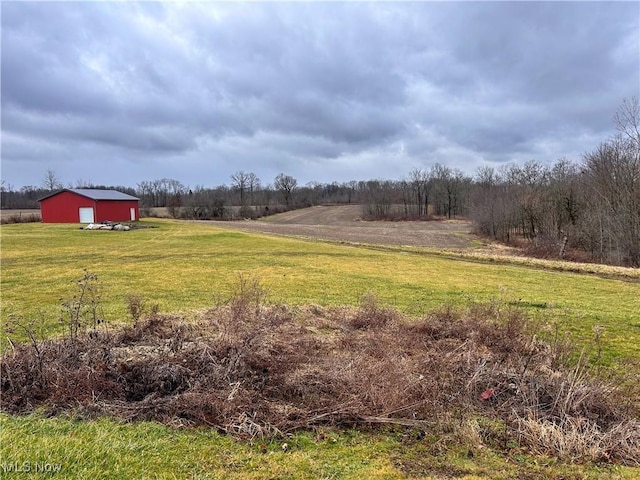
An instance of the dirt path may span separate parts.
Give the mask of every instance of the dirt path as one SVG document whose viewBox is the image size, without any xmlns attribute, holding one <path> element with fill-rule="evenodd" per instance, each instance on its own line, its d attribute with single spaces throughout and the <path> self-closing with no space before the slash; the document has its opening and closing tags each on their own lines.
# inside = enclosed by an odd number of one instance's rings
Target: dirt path
<svg viewBox="0 0 640 480">
<path fill-rule="evenodd" d="M 458 220 L 421 222 L 388 222 L 378 221 L 372 222 L 360 220 L 361 205 L 346 205 L 344 206 L 316 206 L 275 215 L 256 221 L 217 222 L 234 229 L 315 238 L 326 240 L 388 245 L 402 245 L 447 248 L 469 248 L 473 246 L 473 240 L 477 238 L 471 232 L 471 222 Z"/>
</svg>

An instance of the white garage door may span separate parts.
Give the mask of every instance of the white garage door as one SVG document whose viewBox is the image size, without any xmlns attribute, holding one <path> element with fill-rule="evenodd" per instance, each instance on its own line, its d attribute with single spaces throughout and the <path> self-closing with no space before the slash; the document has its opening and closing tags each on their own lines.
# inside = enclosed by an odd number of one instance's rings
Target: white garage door
<svg viewBox="0 0 640 480">
<path fill-rule="evenodd" d="M 92 207 L 83 207 L 79 208 L 79 215 L 80 223 L 93 223 L 94 221 L 94 212 Z"/>
</svg>

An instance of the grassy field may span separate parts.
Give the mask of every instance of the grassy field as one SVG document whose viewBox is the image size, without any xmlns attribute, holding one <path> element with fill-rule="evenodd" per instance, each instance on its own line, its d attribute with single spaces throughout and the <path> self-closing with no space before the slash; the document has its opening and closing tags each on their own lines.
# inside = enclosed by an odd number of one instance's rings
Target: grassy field
<svg viewBox="0 0 640 480">
<path fill-rule="evenodd" d="M 2 226 L 2 319 L 4 325 L 11 324 L 10 315 L 36 320 L 46 334 L 64 331 L 57 321 L 61 302 L 75 293 L 74 280 L 80 278 L 85 268 L 97 274 L 103 289 L 102 303 L 109 322 L 127 322 L 125 298 L 128 293 L 143 294 L 150 302 L 159 304 L 161 311 L 187 311 L 207 307 L 228 297 L 239 273 L 257 277 L 270 292 L 269 300 L 274 303 L 334 305 L 357 304 L 365 293 L 372 292 L 383 303 L 412 314 L 422 314 L 444 303 L 464 305 L 472 301 L 502 300 L 519 304 L 541 318 L 560 322 L 562 328 L 587 341 L 593 336 L 593 327 L 604 326 L 606 355 L 611 358 L 640 358 L 640 283 L 631 279 L 625 280 L 543 269 L 538 263 L 532 266 L 488 263 L 462 258 L 456 259 L 397 248 L 391 251 L 236 232 L 207 225 L 160 220 L 147 224 L 157 227 L 126 232 L 86 231 L 70 225 L 32 224 Z"/>
<path fill-rule="evenodd" d="M 163 311 L 195 311 L 228 299 L 240 272 L 258 278 L 270 292 L 268 300 L 274 303 L 334 305 L 357 304 L 365 293 L 373 292 L 381 302 L 418 316 L 445 303 L 459 305 L 494 300 L 520 305 L 543 322 L 559 322 L 559 327 L 589 347 L 595 326 L 604 326 L 603 360 L 609 365 L 637 364 L 640 354 L 640 283 L 632 278 L 624 279 L 546 269 L 543 264 L 528 265 L 496 264 L 469 258 L 456 259 L 427 252 L 398 248 L 389 250 L 243 233 L 207 225 L 160 220 L 143 222 L 154 228 L 121 232 L 81 230 L 73 225 L 26 224 L 1 226 L 1 277 L 3 344 L 16 321 L 31 322 L 42 337 L 65 332 L 58 320 L 61 302 L 77 291 L 73 281 L 81 277 L 85 268 L 99 276 L 104 313 L 109 323 L 129 322 L 125 299 L 128 293 L 142 294 Z M 240 443 L 207 430 L 178 430 L 150 423 L 127 425 L 113 420 L 77 421 L 70 419 L 44 419 L 36 415 L 18 418 L 2 415 L 1 462 L 18 462 L 61 464 L 60 478 L 435 478 L 439 477 L 490 478 L 638 478 L 638 470 L 632 468 L 556 464 L 553 460 L 519 454 L 509 458 L 486 449 L 473 453 L 438 444 L 438 439 L 407 443 L 401 433 L 315 432 L 297 434 L 288 441 L 290 448 L 283 452 L 280 444 Z"/>
</svg>

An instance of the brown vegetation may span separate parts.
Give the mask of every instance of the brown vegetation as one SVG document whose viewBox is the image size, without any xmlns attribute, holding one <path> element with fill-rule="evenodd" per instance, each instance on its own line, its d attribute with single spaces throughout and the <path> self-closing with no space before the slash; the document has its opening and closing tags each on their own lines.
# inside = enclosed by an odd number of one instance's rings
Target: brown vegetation
<svg viewBox="0 0 640 480">
<path fill-rule="evenodd" d="M 2 410 L 20 414 L 43 408 L 49 415 L 72 411 L 81 416 L 114 415 L 129 420 L 157 420 L 175 425 L 207 425 L 242 438 L 289 432 L 323 425 L 368 427 L 381 424 L 394 424 L 437 433 L 465 429 L 472 441 L 506 449 L 516 446 L 570 460 L 618 461 L 630 464 L 640 464 L 640 424 L 638 420 L 637 387 L 592 376 L 585 360 L 572 361 L 567 343 L 523 316 L 519 310 L 499 304 L 478 305 L 461 312 L 447 307 L 419 319 L 407 319 L 396 311 L 379 306 L 373 296 L 366 296 L 360 308 L 340 308 L 265 306 L 260 302 L 264 293 L 256 283 L 242 279 L 232 302 L 202 313 L 200 320 L 188 322 L 176 315 L 160 315 L 155 311 L 140 319 L 141 299 L 135 299 L 135 323 L 118 330 L 88 329 L 84 334 L 57 340 L 37 341 L 32 335 L 30 344 L 16 345 L 1 358 Z"/>
<path fill-rule="evenodd" d="M 362 205 L 332 205 L 330 206 L 315 206 L 279 214 L 257 221 L 228 224 L 229 228 L 267 233 L 314 238 L 331 241 L 360 243 L 382 245 L 399 245 L 444 248 L 470 248 L 478 238 L 471 233 L 472 223 L 460 220 L 430 221 L 362 221 Z M 430 217 L 424 217 L 420 220 L 425 220 Z"/>
<path fill-rule="evenodd" d="M 40 210 L 2 210 L 0 217 L 0 223 L 3 224 L 26 223 L 40 222 L 41 220 Z"/>
</svg>

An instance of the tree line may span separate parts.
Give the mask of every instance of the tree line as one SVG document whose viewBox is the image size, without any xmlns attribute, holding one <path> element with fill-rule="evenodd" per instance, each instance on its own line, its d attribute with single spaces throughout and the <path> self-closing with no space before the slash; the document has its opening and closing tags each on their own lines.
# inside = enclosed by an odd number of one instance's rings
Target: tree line
<svg viewBox="0 0 640 480">
<path fill-rule="evenodd" d="M 80 181 L 67 185 L 68 188 L 114 189 L 140 198 L 140 209 L 166 208 L 169 214 L 177 218 L 217 219 L 230 218 L 232 209 L 234 218 L 249 218 L 284 210 L 322 204 L 363 204 L 363 215 L 371 219 L 417 219 L 438 217 L 455 218 L 466 215 L 466 203 L 473 180 L 458 170 L 437 164 L 430 169 L 414 168 L 406 179 L 398 181 L 377 179 L 373 180 L 324 183 L 310 182 L 301 186 L 294 177 L 282 173 L 276 176 L 272 183 L 266 184 L 253 172 L 238 171 L 230 176 L 230 183 L 211 188 L 200 185 L 190 187 L 175 179 L 165 178 L 141 181 L 136 187 L 96 185 L 89 182 Z M 64 187 L 53 171 L 47 171 L 41 186 L 26 186 L 16 189 L 6 185 L 2 185 L 2 209 L 28 209 L 39 208 L 37 200 Z"/>
<path fill-rule="evenodd" d="M 637 99 L 625 100 L 615 116 L 618 134 L 584 155 L 581 163 L 575 163 L 563 158 L 550 167 L 536 162 L 529 162 L 522 166 L 511 165 L 498 169 L 483 167 L 477 173 L 470 195 L 469 217 L 473 220 L 479 232 L 496 239 L 509 242 L 518 239 L 525 239 L 530 245 L 561 257 L 569 250 L 586 253 L 587 260 L 638 267 L 640 263 L 640 107 Z"/>
<path fill-rule="evenodd" d="M 585 154 L 579 162 L 561 158 L 550 166 L 533 160 L 522 165 L 510 164 L 497 168 L 482 166 L 472 177 L 457 169 L 438 164 L 425 168 L 415 168 L 402 180 L 375 180 L 323 183 L 311 182 L 301 186 L 293 176 L 280 173 L 267 185 L 253 172 L 237 171 L 230 176 L 230 184 L 212 188 L 201 186 L 189 187 L 176 180 L 166 178 L 139 182 L 136 187 L 94 185 L 79 180 L 73 188 L 113 188 L 140 198 L 142 212 L 149 214 L 154 207 L 165 207 L 170 215 L 177 218 L 214 219 L 255 218 L 290 209 L 322 204 L 361 204 L 364 219 L 417 220 L 469 218 L 479 233 L 502 242 L 525 244 L 532 252 L 558 257 L 566 257 L 570 251 L 574 258 L 607 263 L 640 266 L 640 106 L 637 98 L 625 99 L 614 118 L 618 134 Z M 48 170 L 40 187 L 25 186 L 17 190 L 2 183 L 1 204 L 3 209 L 38 208 L 37 199 L 62 187 L 55 173 Z"/>
</svg>

